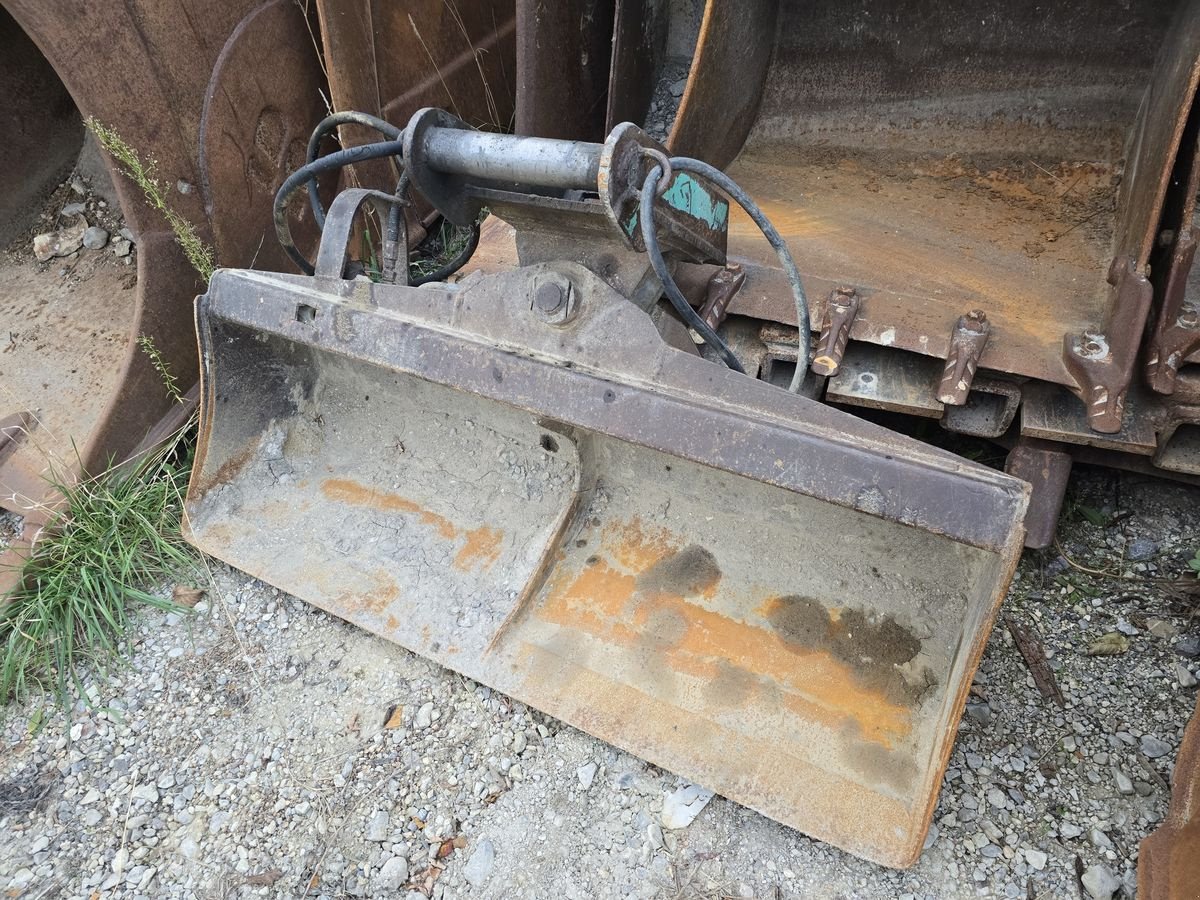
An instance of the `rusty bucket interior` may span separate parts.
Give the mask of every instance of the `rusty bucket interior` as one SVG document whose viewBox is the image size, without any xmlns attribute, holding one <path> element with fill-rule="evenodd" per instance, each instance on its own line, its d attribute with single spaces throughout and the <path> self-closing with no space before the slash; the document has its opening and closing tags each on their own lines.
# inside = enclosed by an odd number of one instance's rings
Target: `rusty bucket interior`
<svg viewBox="0 0 1200 900">
<path fill-rule="evenodd" d="M 853 339 L 945 358 L 956 319 L 970 309 L 984 310 L 993 326 L 981 367 L 1067 385 L 1074 383 L 1063 358 L 1063 335 L 1104 326 L 1110 302 L 1109 270 L 1113 257 L 1128 253 L 1145 263 L 1195 85 L 1196 4 L 1140 0 L 1120 6 L 1079 4 L 1058 8 L 1008 3 L 967 4 L 932 0 L 846 4 L 795 0 L 708 1 L 694 20 L 687 84 L 667 142 L 675 152 L 702 157 L 724 168 L 753 195 L 788 240 L 817 298 L 839 285 L 856 285 L 868 297 L 854 325 Z M 741 308 L 779 322 L 792 319 L 766 272 L 740 296 Z M 748 219 L 731 223 L 731 254 L 770 266 L 774 263 Z M 685 31 L 689 20 L 676 16 L 667 27 Z M 635 90 L 614 70 L 619 93 Z"/>
<path fill-rule="evenodd" d="M 423 288 L 220 270 L 197 305 L 203 376 L 201 438 L 187 505 L 188 537 L 201 549 L 312 603 L 787 824 L 880 863 L 904 867 L 919 854 L 970 681 L 1021 548 L 1025 484 L 666 345 L 648 315 L 578 264 L 555 262 Z M 537 321 L 528 299 L 547 281 L 570 285 L 581 307 L 566 335 Z"/>
</svg>

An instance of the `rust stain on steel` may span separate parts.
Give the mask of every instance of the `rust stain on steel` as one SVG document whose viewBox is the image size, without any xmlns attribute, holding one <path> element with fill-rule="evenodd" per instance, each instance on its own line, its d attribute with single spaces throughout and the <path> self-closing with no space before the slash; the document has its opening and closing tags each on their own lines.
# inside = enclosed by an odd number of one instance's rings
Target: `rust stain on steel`
<svg viewBox="0 0 1200 900">
<path fill-rule="evenodd" d="M 1176 762 L 1168 814 L 1162 824 L 1140 844 L 1138 864 L 1138 896 L 1152 900 L 1179 900 L 1200 896 L 1200 820 L 1196 815 L 1200 791 L 1200 706 L 1197 706 L 1185 731 Z"/>
<path fill-rule="evenodd" d="M 351 479 L 326 479 L 321 486 L 321 491 L 327 498 L 356 506 L 373 508 L 386 511 L 410 513 L 416 515 L 422 523 L 432 528 L 442 537 L 447 540 L 453 540 L 459 535 L 459 529 L 445 517 L 428 510 L 411 500 L 392 493 L 382 493 Z"/>
<path fill-rule="evenodd" d="M 352 610 L 360 609 L 376 616 L 380 615 L 395 601 L 400 597 L 400 589 L 394 580 L 385 570 L 379 569 L 369 575 L 370 583 L 364 588 L 357 588 L 353 591 L 340 593 L 333 601 L 333 608 Z M 395 621 L 393 617 L 389 616 L 389 622 Z"/>
<path fill-rule="evenodd" d="M 487 526 L 483 526 L 465 532 L 466 542 L 455 557 L 453 565 L 460 570 L 467 571 L 477 567 L 485 570 L 490 568 L 500 556 L 504 532 Z"/>
<path fill-rule="evenodd" d="M 889 750 L 913 731 L 912 706 L 932 682 L 922 670 L 914 688 L 900 669 L 920 653 L 920 642 L 891 618 L 872 625 L 861 611 L 843 610 L 833 617 L 818 602 L 799 598 L 768 598 L 756 610 L 768 623 L 761 626 L 710 610 L 703 603 L 729 588 L 711 551 L 694 544 L 670 543 L 666 531 L 645 527 L 636 519 L 606 527 L 601 552 L 588 557 L 579 571 L 560 570 L 550 579 L 544 598 L 534 614 L 539 620 L 630 650 L 647 669 L 660 665 L 707 682 L 706 695 L 713 702 L 736 706 L 761 693 L 774 693 L 794 714 Z"/>
<path fill-rule="evenodd" d="M 470 530 L 461 529 L 448 519 L 407 498 L 391 493 L 381 492 L 351 479 L 330 478 L 322 482 L 321 491 L 327 498 L 355 506 L 412 514 L 423 524 L 431 528 L 442 538 L 453 542 L 462 537 L 465 541 L 454 558 L 453 565 L 461 571 L 484 570 L 491 568 L 500 556 L 504 532 L 486 525 Z"/>
</svg>

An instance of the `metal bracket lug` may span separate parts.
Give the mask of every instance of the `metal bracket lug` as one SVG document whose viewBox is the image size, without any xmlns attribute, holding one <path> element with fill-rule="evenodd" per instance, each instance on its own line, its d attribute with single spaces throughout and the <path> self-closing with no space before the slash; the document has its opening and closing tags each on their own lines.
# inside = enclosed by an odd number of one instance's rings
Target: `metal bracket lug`
<svg viewBox="0 0 1200 900">
<path fill-rule="evenodd" d="M 1126 396 L 1152 295 L 1151 285 L 1133 257 L 1118 257 L 1113 260 L 1108 277 L 1111 287 L 1107 323 L 1104 329 L 1064 335 L 1063 363 L 1075 382 L 1072 391 L 1084 401 L 1090 428 L 1097 433 L 1114 434 L 1122 430 Z"/>
<path fill-rule="evenodd" d="M 859 310 L 860 299 L 855 289 L 848 287 L 839 287 L 831 292 L 826 305 L 824 320 L 810 367 L 814 373 L 824 376 L 832 376 L 836 374 L 843 358 L 848 342 L 851 328 Z"/>
<path fill-rule="evenodd" d="M 959 406 L 965 404 L 970 391 L 971 384 L 990 333 L 990 324 L 983 310 L 975 310 L 959 318 L 951 338 L 950 349 L 937 394 L 938 401 L 948 405 Z"/>
<path fill-rule="evenodd" d="M 708 281 L 705 300 L 700 312 L 701 318 L 715 331 L 724 322 L 733 299 L 747 278 L 740 264 L 730 263 L 725 268 L 715 271 Z"/>
</svg>

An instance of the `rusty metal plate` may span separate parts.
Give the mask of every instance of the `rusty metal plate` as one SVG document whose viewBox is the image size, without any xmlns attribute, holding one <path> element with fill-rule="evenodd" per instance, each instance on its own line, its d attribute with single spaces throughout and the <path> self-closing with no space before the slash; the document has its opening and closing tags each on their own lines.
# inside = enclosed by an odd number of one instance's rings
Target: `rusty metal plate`
<svg viewBox="0 0 1200 900">
<path fill-rule="evenodd" d="M 1144 405 L 1154 401 L 1133 390 L 1126 403 L 1122 430 L 1115 434 L 1100 434 L 1089 428 L 1084 407 L 1064 388 L 1057 385 L 1032 383 L 1024 386 L 1022 403 L 1019 414 L 1021 434 L 1035 438 L 1055 440 L 1144 455 L 1153 455 L 1157 443 L 1152 416 L 1142 414 Z"/>
<path fill-rule="evenodd" d="M 221 271 L 197 307 L 203 357 L 202 432 L 187 508 L 191 540 L 204 550 L 305 599 L 794 827 L 885 865 L 908 866 L 920 851 L 971 678 L 1020 550 L 1027 487 L 1018 481 L 664 345 L 649 317 L 580 266 L 560 262 L 423 289 Z M 578 307 L 567 325 L 547 324 L 528 299 L 547 282 L 569 282 Z M 771 549 L 744 537 L 746 508 L 754 509 Z M 764 551 L 790 565 L 763 566 Z"/>
<path fill-rule="evenodd" d="M 319 51 L 314 44 L 312 26 L 294 0 L 272 0 L 253 10 L 229 36 L 215 63 L 202 110 L 199 149 L 202 192 L 216 245 L 222 248 L 222 265 L 279 270 L 292 268 L 275 237 L 272 208 L 275 192 L 284 179 L 304 163 L 307 139 L 314 125 L 325 115 Z M 294 203 L 291 208 L 292 233 L 299 247 L 314 244 L 318 233 L 308 204 Z"/>
<path fill-rule="evenodd" d="M 615 0 L 612 46 L 605 125 L 606 133 L 622 122 L 642 123 L 649 108 L 655 86 L 656 67 L 661 63 L 665 52 L 669 20 L 667 0 Z"/>
<path fill-rule="evenodd" d="M 516 0 L 516 70 L 517 74 L 516 133 L 541 137 L 600 142 L 604 136 L 614 24 L 614 0 Z"/>
<path fill-rule="evenodd" d="M 215 246 L 218 259 L 248 263 L 254 258 L 279 171 L 290 162 L 282 135 L 297 132 L 296 118 L 309 118 L 320 97 L 296 97 L 318 87 L 318 53 L 310 38 L 300 43 L 302 16 L 295 4 L 279 1 L 223 0 L 169 4 L 136 0 L 118 5 L 45 3 L 38 0 L 3 0 L 7 11 L 44 55 L 80 112 L 112 128 L 145 159 L 155 159 L 159 181 L 170 189 L 171 206 Z M 112 314 L 96 320 L 96 308 L 68 300 L 46 314 L 54 319 L 48 357 L 1 384 L 21 393 L 21 407 L 43 411 L 39 442 L 28 441 L 7 458 L 0 474 L 0 504 L 50 511 L 35 504 L 58 496 L 45 480 L 48 465 L 61 463 L 59 477 L 70 477 L 78 468 L 100 470 L 135 449 L 151 428 L 176 407 L 148 356 L 131 341 L 135 335 L 148 336 L 171 370 L 186 386 L 198 373 L 190 305 L 203 284 L 182 254 L 167 223 L 151 208 L 136 185 L 113 172 L 125 222 L 138 236 L 137 288 L 109 284 L 103 304 Z M 221 133 L 210 134 L 208 166 L 200 160 L 206 110 L 208 124 Z M 28 309 L 5 324 L 15 332 L 36 321 Z M 269 265 L 275 251 L 265 241 L 257 265 Z M 47 366 L 51 375 L 30 387 L 37 365 Z M 21 57 L 0 56 L 0 67 L 22 64 Z M 112 60 L 120 60 L 120 78 L 113 79 Z M 221 222 L 210 228 L 209 205 Z M 52 103 L 45 114 L 61 114 Z M 18 410 L 0 408 L 0 417 Z"/>
<path fill-rule="evenodd" d="M 829 379 L 826 396 L 829 401 L 938 419 L 943 415 L 944 405 L 936 396 L 937 385 L 942 372 L 942 365 L 936 360 L 901 351 L 886 351 L 868 344 L 850 343 L 837 373 Z"/>
<path fill-rule="evenodd" d="M 1184 6 L 1145 0 L 1099 14 L 990 1 L 966 16 L 962 2 L 923 0 L 859 4 L 781 0 L 776 17 L 770 4 L 706 4 L 706 23 L 676 127 L 677 150 L 734 160 L 729 173 L 753 195 L 788 240 L 813 297 L 843 285 L 857 287 L 866 299 L 850 337 L 945 358 L 956 319 L 965 309 L 984 309 L 994 328 L 979 366 L 1065 384 L 1074 383 L 1062 360 L 1062 335 L 1105 326 L 1109 305 L 1108 266 L 1125 233 L 1134 247 L 1149 239 L 1188 104 L 1194 59 L 1193 13 L 1172 26 L 1173 13 Z M 755 264 L 731 312 L 791 323 L 787 285 L 752 223 L 735 215 L 730 234 L 730 257 Z M 1138 183 L 1148 188 L 1118 206 L 1116 195 L 1134 179 L 1121 180 L 1127 137 L 1136 130 L 1146 138 L 1137 150 Z M 756 110 L 744 127 L 716 98 L 732 92 Z M 753 5 L 757 41 L 729 39 Z M 1153 83 L 1151 118 L 1138 119 L 1142 94 Z M 755 56 L 767 43 L 775 45 L 761 68 Z M 1037 110 L 1024 100 L 1036 85 Z M 997 25 L 979 29 L 979 16 Z"/>
<path fill-rule="evenodd" d="M 1160 826 L 1140 843 L 1138 863 L 1138 893 L 1142 900 L 1189 900 L 1200 895 L 1200 821 L 1196 820 L 1197 802 L 1200 798 L 1200 705 L 1187 725 L 1175 764 L 1169 810 L 1166 818 Z"/>
<path fill-rule="evenodd" d="M 719 168 L 726 168 L 739 153 L 755 121 L 764 87 L 764 80 L 772 54 L 779 0 L 706 0 L 695 51 L 684 92 L 667 143 L 673 154 L 699 158 Z"/>
</svg>

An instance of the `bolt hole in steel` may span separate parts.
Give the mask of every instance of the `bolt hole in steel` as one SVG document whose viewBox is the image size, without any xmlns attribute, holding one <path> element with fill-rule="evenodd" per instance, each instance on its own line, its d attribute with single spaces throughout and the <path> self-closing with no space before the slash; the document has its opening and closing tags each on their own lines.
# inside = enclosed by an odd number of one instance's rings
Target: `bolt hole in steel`
<svg viewBox="0 0 1200 900">
<path fill-rule="evenodd" d="M 603 401 L 606 403 L 610 403 L 614 402 L 616 396 L 614 391 L 610 390 L 606 390 L 603 394 Z"/>
<path fill-rule="evenodd" d="M 540 443 L 541 447 L 548 452 L 553 453 L 558 453 L 559 447 L 557 440 L 549 434 L 544 434 L 541 436 Z"/>
<path fill-rule="evenodd" d="M 316 317 L 317 311 L 315 307 L 304 304 L 299 304 L 296 308 L 296 321 L 307 324 L 313 323 Z"/>
<path fill-rule="evenodd" d="M 871 384 L 875 382 L 875 375 L 871 373 L 862 373 L 859 377 L 860 381 L 865 384 Z"/>
</svg>

